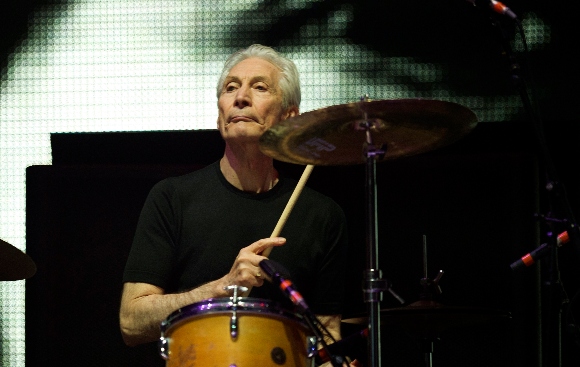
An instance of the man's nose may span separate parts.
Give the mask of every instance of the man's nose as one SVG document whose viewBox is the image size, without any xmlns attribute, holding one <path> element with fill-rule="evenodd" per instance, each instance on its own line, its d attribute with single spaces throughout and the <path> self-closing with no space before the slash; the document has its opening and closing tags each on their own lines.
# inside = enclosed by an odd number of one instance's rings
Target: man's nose
<svg viewBox="0 0 580 367">
<path fill-rule="evenodd" d="M 236 91 L 235 105 L 240 108 L 251 105 L 251 100 L 250 89 L 247 87 L 242 86 Z"/>
</svg>

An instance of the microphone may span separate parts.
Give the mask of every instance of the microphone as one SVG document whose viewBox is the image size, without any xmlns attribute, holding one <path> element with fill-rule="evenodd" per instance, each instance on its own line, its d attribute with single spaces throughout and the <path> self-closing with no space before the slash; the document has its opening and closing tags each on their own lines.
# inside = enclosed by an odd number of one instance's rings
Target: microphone
<svg viewBox="0 0 580 367">
<path fill-rule="evenodd" d="M 337 354 L 342 355 L 347 355 L 356 359 L 356 355 L 359 351 L 360 347 L 357 348 L 357 344 L 361 342 L 365 342 L 366 347 L 366 340 L 368 336 L 368 327 L 358 332 L 342 339 L 332 344 L 328 345 L 326 349 L 321 349 L 316 352 L 315 359 L 315 363 L 318 365 L 331 361 L 331 355 Z"/>
<path fill-rule="evenodd" d="M 517 19 L 517 15 L 508 7 L 502 3 L 498 1 L 492 0 L 490 0 L 490 6 L 492 10 L 499 14 L 505 15 L 512 19 L 512 20 L 516 20 Z"/>
<path fill-rule="evenodd" d="M 288 278 L 288 271 L 280 264 L 269 259 L 265 259 L 260 261 L 259 265 L 273 282 L 276 285 L 288 296 L 293 303 L 305 312 L 310 312 L 309 307 L 300 293 L 296 289 L 293 284 Z"/>
<path fill-rule="evenodd" d="M 508 7 L 504 4 L 498 1 L 494 0 L 485 0 L 486 3 L 489 3 L 490 8 L 495 12 L 502 15 L 506 15 L 507 16 L 513 20 L 517 20 L 517 15 Z M 471 3 L 475 6 L 477 6 L 476 2 L 478 2 L 475 0 L 465 0 Z"/>
<path fill-rule="evenodd" d="M 521 269 L 532 266 L 537 260 L 539 260 L 545 256 L 550 252 L 550 246 L 548 243 L 544 243 L 537 248 L 531 252 L 523 256 L 519 259 L 514 262 L 510 265 L 513 271 Z M 564 244 L 569 243 L 570 239 L 568 232 L 564 231 L 558 235 L 556 243 L 557 247 L 560 247 Z"/>
</svg>

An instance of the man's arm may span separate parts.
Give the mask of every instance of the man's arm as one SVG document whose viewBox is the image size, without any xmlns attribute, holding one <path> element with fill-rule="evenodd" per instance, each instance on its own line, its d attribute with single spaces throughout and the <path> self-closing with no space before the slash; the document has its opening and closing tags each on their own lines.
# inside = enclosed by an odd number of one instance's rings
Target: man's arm
<svg viewBox="0 0 580 367">
<path fill-rule="evenodd" d="M 220 289 L 220 281 L 214 281 L 187 292 L 172 294 L 165 294 L 163 289 L 147 283 L 124 283 L 119 316 L 122 336 L 125 343 L 130 346 L 154 341 L 159 339 L 161 322 L 167 318 L 171 313 L 185 306 L 208 298 L 221 296 L 228 297 L 227 291 Z"/>
<path fill-rule="evenodd" d="M 341 314 L 336 314 L 334 315 L 316 315 L 317 318 L 326 329 L 331 334 L 335 341 L 339 341 L 341 338 Z M 352 361 L 348 360 L 348 367 L 363 367 L 356 359 Z M 331 344 L 334 342 L 329 336 L 325 335 L 324 339 L 327 344 Z M 322 367 L 332 367 L 332 365 L 329 361 L 319 366 Z M 350 358 L 347 355 L 346 358 Z"/>
<path fill-rule="evenodd" d="M 263 285 L 264 280 L 256 275 L 260 272 L 259 262 L 266 257 L 257 254 L 272 246 L 282 246 L 286 239 L 275 237 L 257 241 L 247 247 L 241 249 L 229 272 L 221 278 L 185 292 L 172 294 L 166 294 L 163 288 L 150 284 L 135 282 L 125 282 L 123 289 L 119 316 L 121 332 L 125 343 L 131 346 L 157 340 L 160 336 L 160 324 L 173 312 L 182 307 L 211 298 L 230 297 L 226 287 L 234 284 L 249 287 L 254 286 L 258 287 Z"/>
<path fill-rule="evenodd" d="M 341 339 L 341 328 L 340 330 L 341 315 L 337 314 L 335 315 L 316 315 L 316 317 L 333 338 L 337 341 Z M 324 339 L 327 344 L 330 344 L 334 342 L 329 335 L 324 335 Z"/>
</svg>

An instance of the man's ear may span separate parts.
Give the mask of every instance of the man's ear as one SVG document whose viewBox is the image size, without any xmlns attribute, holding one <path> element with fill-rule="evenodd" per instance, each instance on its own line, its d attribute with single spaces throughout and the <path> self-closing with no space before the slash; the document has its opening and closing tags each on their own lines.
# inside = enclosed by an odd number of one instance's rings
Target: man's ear
<svg viewBox="0 0 580 367">
<path fill-rule="evenodd" d="M 299 108 L 296 106 L 292 106 L 288 108 L 284 117 L 284 119 L 286 119 L 297 116 L 299 113 Z"/>
</svg>

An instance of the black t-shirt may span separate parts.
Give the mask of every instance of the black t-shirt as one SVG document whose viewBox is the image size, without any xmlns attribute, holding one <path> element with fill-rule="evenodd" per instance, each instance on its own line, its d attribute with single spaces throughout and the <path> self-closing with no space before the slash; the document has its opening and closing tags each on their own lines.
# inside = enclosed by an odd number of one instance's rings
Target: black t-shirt
<svg viewBox="0 0 580 367">
<path fill-rule="evenodd" d="M 274 188 L 265 193 L 253 194 L 242 192 L 227 182 L 219 167 L 219 161 L 206 167 L 182 176 L 165 179 L 153 187 L 142 210 L 130 254 L 124 272 L 123 281 L 149 283 L 163 288 L 167 293 L 187 290 L 219 278 L 228 273 L 240 249 L 260 239 L 270 237 L 296 186 L 296 181 L 282 177 Z M 318 314 L 340 314 L 344 293 L 343 281 L 347 240 L 347 230 L 344 212 L 333 200 L 305 186 L 279 235 L 288 239 L 285 245 L 273 248 L 269 258 L 283 265 L 289 272 L 289 276 L 312 310 Z M 281 290 L 265 281 L 263 287 L 253 287 L 249 297 L 272 299 L 291 309 L 291 304 Z"/>
</svg>

